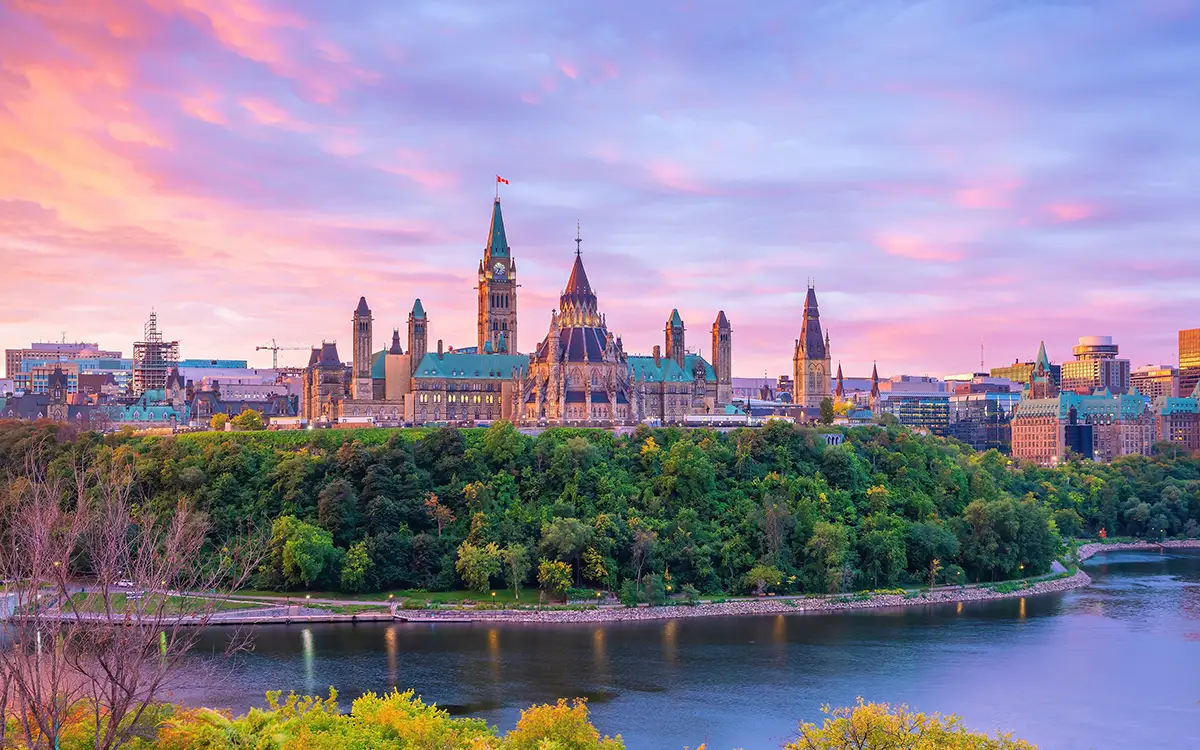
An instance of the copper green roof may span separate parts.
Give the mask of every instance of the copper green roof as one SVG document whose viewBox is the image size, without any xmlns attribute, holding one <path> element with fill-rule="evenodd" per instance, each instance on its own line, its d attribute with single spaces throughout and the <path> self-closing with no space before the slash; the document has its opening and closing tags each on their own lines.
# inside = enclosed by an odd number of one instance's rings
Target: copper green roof
<svg viewBox="0 0 1200 750">
<path fill-rule="evenodd" d="M 387 351 L 382 350 L 371 355 L 371 375 L 372 379 L 386 379 L 386 359 Z"/>
<path fill-rule="evenodd" d="M 643 379 L 648 382 L 691 382 L 693 378 L 692 374 L 698 361 L 704 367 L 705 381 L 715 381 L 716 377 L 712 366 L 699 355 L 685 355 L 682 368 L 670 358 L 660 357 L 657 365 L 653 356 L 636 355 L 628 357 L 628 364 L 630 375 L 636 379 Z"/>
<path fill-rule="evenodd" d="M 1146 412 L 1148 400 L 1143 396 L 1131 394 L 1112 395 L 1105 391 L 1090 395 L 1081 395 L 1073 393 L 1064 393 L 1054 398 L 1036 399 L 1022 398 L 1015 407 L 1015 416 L 1028 418 L 1033 417 L 1050 417 L 1064 420 L 1068 418 L 1071 408 L 1075 408 L 1077 418 L 1082 421 L 1090 418 L 1101 417 L 1125 420 L 1136 419 Z"/>
<path fill-rule="evenodd" d="M 422 305 L 421 301 L 418 297 L 415 301 L 411 314 L 414 319 L 424 319 L 426 315 Z"/>
<path fill-rule="evenodd" d="M 669 322 L 672 327 L 683 327 L 683 322 L 679 313 L 677 309 L 673 309 Z"/>
<path fill-rule="evenodd" d="M 510 252 L 503 223 L 500 200 L 497 198 L 494 203 L 493 211 L 486 250 L 486 257 L 508 257 Z"/>
<path fill-rule="evenodd" d="M 436 352 L 425 354 L 418 364 L 413 376 L 418 379 L 442 378 L 446 379 L 463 378 L 483 380 L 506 380 L 512 378 L 514 367 L 524 374 L 528 368 L 529 358 L 523 355 L 448 352 L 439 357 Z"/>
<path fill-rule="evenodd" d="M 1046 351 L 1044 342 L 1043 340 L 1040 344 L 1037 356 L 1035 361 L 1035 365 L 1040 364 L 1047 371 L 1049 371 L 1051 366 Z"/>
</svg>

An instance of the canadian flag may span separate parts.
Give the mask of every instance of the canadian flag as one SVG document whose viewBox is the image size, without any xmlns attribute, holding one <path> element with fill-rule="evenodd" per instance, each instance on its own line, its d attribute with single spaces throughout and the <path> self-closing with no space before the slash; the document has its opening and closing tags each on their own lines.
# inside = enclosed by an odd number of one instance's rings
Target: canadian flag
<svg viewBox="0 0 1200 750">
<path fill-rule="evenodd" d="M 496 179 L 497 183 L 500 183 L 508 185 L 509 184 L 509 180 L 501 177 L 502 176 L 497 175 Z"/>
</svg>

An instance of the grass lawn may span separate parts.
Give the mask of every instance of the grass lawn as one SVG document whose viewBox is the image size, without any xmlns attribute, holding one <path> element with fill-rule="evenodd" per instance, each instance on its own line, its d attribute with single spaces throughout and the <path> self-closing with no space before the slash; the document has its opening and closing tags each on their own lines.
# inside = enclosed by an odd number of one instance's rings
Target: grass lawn
<svg viewBox="0 0 1200 750">
<path fill-rule="evenodd" d="M 250 602 L 215 600 L 204 603 L 197 599 L 169 596 L 163 608 L 166 614 L 191 613 L 199 613 L 207 611 L 236 611 L 258 608 L 257 604 Z M 161 595 L 149 595 L 139 599 L 131 599 L 124 593 L 115 593 L 108 596 L 113 611 L 123 613 L 127 610 L 133 611 L 140 607 L 145 611 L 155 611 L 161 602 Z M 98 594 L 86 594 L 79 592 L 72 595 L 69 603 L 60 608 L 64 613 L 72 610 L 89 613 L 101 613 L 105 611 L 102 597 Z"/>
</svg>

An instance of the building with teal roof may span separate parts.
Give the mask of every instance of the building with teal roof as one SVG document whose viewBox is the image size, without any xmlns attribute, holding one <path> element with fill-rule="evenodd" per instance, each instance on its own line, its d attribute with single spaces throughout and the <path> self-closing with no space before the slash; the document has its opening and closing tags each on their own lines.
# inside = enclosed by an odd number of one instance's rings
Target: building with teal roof
<svg viewBox="0 0 1200 750">
<path fill-rule="evenodd" d="M 1066 458 L 1070 428 L 1077 425 L 1090 426 L 1093 456 L 1095 460 L 1105 462 L 1124 455 L 1149 455 L 1156 438 L 1156 422 L 1149 399 L 1134 391 L 1126 394 L 1114 394 L 1102 389 L 1088 396 L 1067 391 L 1051 398 L 1022 398 L 1016 405 L 1012 422 L 1013 457 L 1047 465 L 1059 462 Z"/>
</svg>

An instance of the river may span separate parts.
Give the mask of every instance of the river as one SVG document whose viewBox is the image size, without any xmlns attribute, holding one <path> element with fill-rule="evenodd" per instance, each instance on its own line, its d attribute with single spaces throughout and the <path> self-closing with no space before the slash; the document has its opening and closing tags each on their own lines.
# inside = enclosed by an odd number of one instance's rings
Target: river
<svg viewBox="0 0 1200 750">
<path fill-rule="evenodd" d="M 605 733 L 621 733 L 629 748 L 681 748 L 707 742 L 709 748 L 776 748 L 794 733 L 797 720 L 819 720 L 821 704 L 847 705 L 860 696 L 872 701 L 904 702 L 921 711 L 961 714 L 970 728 L 991 731 L 1002 727 L 1045 748 L 1200 748 L 1200 552 L 1137 552 L 1100 553 L 1084 565 L 1095 581 L 1089 588 L 1031 598 L 881 611 L 577 625 L 408 624 L 273 626 L 257 629 L 253 652 L 235 658 L 221 674 L 175 692 L 178 700 L 239 710 L 264 703 L 263 692 L 273 689 L 323 693 L 333 684 L 347 709 L 351 698 L 367 690 L 411 689 L 455 713 L 478 716 L 507 729 L 514 725 L 522 707 L 563 697 L 587 696 L 595 724 Z M 227 634 L 216 628 L 205 635 L 204 648 L 217 648 Z"/>
</svg>

